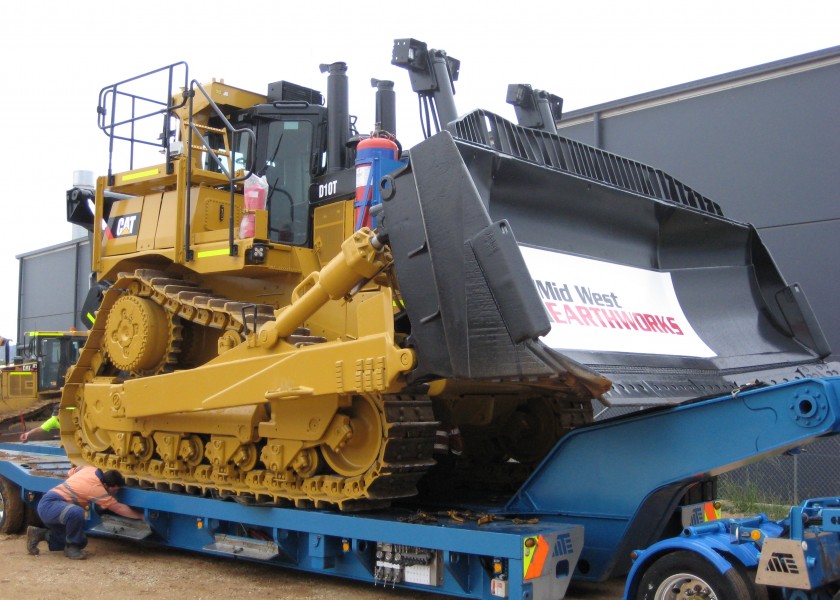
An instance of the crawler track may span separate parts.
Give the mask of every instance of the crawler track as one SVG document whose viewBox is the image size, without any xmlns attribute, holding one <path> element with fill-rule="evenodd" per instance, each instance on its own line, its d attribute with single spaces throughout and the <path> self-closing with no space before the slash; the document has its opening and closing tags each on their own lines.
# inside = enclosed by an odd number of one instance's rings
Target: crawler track
<svg viewBox="0 0 840 600">
<path fill-rule="evenodd" d="M 238 339 L 246 329 L 274 319 L 272 306 L 243 303 L 212 294 L 210 290 L 161 272 L 144 269 L 121 275 L 104 296 L 95 323 L 78 362 L 68 375 L 62 398 L 62 440 L 71 461 L 120 470 L 130 482 L 141 486 L 205 495 L 230 496 L 246 502 L 322 507 L 334 507 L 349 510 L 387 505 L 390 500 L 415 494 L 417 482 L 433 464 L 432 453 L 436 425 L 430 400 L 424 396 L 367 394 L 343 412 L 355 423 L 354 406 L 367 406 L 369 448 L 375 458 L 363 472 L 348 477 L 326 467 L 321 448 L 309 448 L 293 468 L 272 471 L 262 459 L 271 440 L 258 438 L 246 441 L 215 435 L 212 426 L 196 431 L 121 430 L 115 431 L 92 430 L 85 416 L 85 387 L 89 382 L 117 383 L 126 378 L 154 376 L 185 367 L 196 353 L 188 333 L 202 327 L 215 330 L 214 340 L 224 335 Z M 219 440 L 240 445 L 223 464 L 208 458 Z M 295 345 L 306 345 L 325 341 L 300 330 L 288 340 Z M 133 313 L 135 304 L 147 306 L 150 302 L 164 310 L 150 309 L 139 315 L 115 316 L 115 312 Z M 175 452 L 165 452 L 162 436 L 173 436 Z M 129 320 L 134 329 L 146 327 L 150 332 L 134 333 L 119 320 Z M 259 420 L 265 409 L 263 403 L 252 408 Z M 162 342 L 151 339 L 164 328 L 167 336 Z M 147 323 L 146 313 L 156 315 Z"/>
</svg>

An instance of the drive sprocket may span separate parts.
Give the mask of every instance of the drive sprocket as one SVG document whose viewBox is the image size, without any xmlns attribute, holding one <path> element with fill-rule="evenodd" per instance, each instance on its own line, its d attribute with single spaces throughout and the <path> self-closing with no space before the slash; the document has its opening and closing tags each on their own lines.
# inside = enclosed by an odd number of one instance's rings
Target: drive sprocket
<svg viewBox="0 0 840 600">
<path fill-rule="evenodd" d="M 169 359 L 169 354 L 174 350 L 174 316 L 159 305 L 147 298 L 126 294 L 117 299 L 107 317 L 105 341 L 105 347 L 109 361 L 119 370 L 145 376 L 162 372 Z"/>
</svg>

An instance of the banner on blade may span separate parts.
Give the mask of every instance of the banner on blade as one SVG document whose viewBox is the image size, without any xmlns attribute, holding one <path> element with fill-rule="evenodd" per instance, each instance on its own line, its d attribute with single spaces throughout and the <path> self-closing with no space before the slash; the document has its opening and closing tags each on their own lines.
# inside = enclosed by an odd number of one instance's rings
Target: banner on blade
<svg viewBox="0 0 840 600">
<path fill-rule="evenodd" d="M 539 249 L 521 246 L 521 251 L 552 324 L 552 330 L 542 340 L 555 349 L 620 352 L 699 357 L 716 356 L 694 330 L 683 312 L 674 289 L 670 273 L 635 268 Z"/>
</svg>

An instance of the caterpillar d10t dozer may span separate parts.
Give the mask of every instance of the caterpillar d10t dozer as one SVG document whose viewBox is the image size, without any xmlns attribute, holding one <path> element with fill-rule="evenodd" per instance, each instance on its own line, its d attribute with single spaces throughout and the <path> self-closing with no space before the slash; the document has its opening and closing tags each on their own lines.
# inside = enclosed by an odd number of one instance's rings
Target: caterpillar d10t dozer
<svg viewBox="0 0 840 600">
<path fill-rule="evenodd" d="M 593 404 L 637 406 L 672 404 L 729 391 L 754 380 L 772 381 L 837 372 L 822 362 L 826 345 L 798 287 L 786 284 L 753 228 L 724 218 L 718 206 L 659 170 L 556 136 L 544 101 L 516 105 L 526 128 L 482 110 L 458 117 L 451 98 L 458 62 L 414 40 L 396 40 L 392 62 L 408 70 L 439 131 L 405 152 L 396 142 L 391 82 L 377 82 L 377 129 L 370 137 L 357 135 L 349 115 L 345 64 L 321 65 L 327 74 L 328 105 L 319 92 L 282 81 L 269 85 L 266 95 L 248 92 L 217 81 L 200 86 L 181 62 L 107 87 L 100 93 L 99 124 L 111 142 L 111 161 L 94 194 L 81 188 L 68 191 L 68 219 L 91 230 L 93 270 L 104 293 L 88 340 L 65 385 L 60 412 L 62 442 L 71 460 L 121 470 L 131 482 L 190 493 L 227 495 L 245 501 L 360 510 L 415 494 L 419 482 L 458 473 L 453 481 L 513 492 L 565 433 L 592 421 Z M 456 427 L 463 433 L 464 451 L 454 466 L 432 468 L 435 432 Z M 144 144 L 162 151 L 163 163 L 136 168 L 134 149 Z M 113 171 L 116 141 L 126 141 L 131 149 L 129 170 Z M 161 79 L 167 94 L 158 103 L 133 87 Z M 139 133 L 150 120 L 155 128 L 147 140 Z"/>
</svg>

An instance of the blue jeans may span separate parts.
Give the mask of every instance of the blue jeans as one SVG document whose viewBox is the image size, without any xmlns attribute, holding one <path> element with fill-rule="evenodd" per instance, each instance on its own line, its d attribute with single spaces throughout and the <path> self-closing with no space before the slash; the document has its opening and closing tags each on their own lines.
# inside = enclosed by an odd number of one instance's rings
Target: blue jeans
<svg viewBox="0 0 840 600">
<path fill-rule="evenodd" d="M 62 551 L 67 544 L 83 548 L 87 545 L 87 538 L 84 532 L 85 518 L 85 510 L 79 506 L 66 501 L 59 494 L 49 491 L 39 501 L 37 509 L 38 514 L 45 526 L 49 529 L 48 544 L 50 551 Z"/>
</svg>

